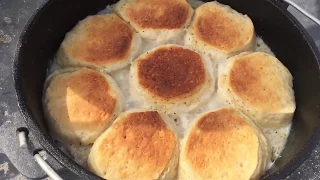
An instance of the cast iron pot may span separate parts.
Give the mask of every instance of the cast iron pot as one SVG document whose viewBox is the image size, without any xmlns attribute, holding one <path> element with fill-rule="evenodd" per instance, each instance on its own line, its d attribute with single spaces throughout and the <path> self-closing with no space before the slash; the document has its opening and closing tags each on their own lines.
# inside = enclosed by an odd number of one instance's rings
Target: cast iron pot
<svg viewBox="0 0 320 180">
<path fill-rule="evenodd" d="M 286 10 L 287 6 L 278 0 L 218 0 L 222 3 L 227 4 L 236 10 L 249 16 L 253 21 L 255 28 L 257 34 L 262 37 L 276 55 L 289 70 L 293 74 L 294 80 L 294 86 L 297 108 L 294 117 L 292 129 L 286 147 L 282 153 L 281 157 L 263 178 L 266 179 L 281 179 L 286 177 L 298 167 L 310 154 L 318 141 L 320 134 L 320 80 L 319 63 L 320 55 L 315 44 L 301 24 Z M 109 4 L 114 4 L 116 0 L 52 0 L 45 3 L 30 19 L 22 33 L 18 43 L 15 61 L 13 69 L 16 90 L 19 106 L 30 132 L 33 133 L 37 140 L 44 148 L 49 153 L 59 162 L 83 179 L 101 179 L 83 168 L 65 155 L 55 144 L 48 132 L 45 118 L 43 114 L 41 98 L 43 86 L 47 71 L 50 61 L 56 52 L 66 33 L 74 27 L 78 21 L 103 9 Z"/>
</svg>

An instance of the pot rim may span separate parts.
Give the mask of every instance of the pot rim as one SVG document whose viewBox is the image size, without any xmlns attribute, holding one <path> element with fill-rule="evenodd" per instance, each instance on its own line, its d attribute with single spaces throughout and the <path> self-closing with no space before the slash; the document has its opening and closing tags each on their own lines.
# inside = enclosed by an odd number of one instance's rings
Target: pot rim
<svg viewBox="0 0 320 180">
<path fill-rule="evenodd" d="M 50 7 L 54 0 L 50 0 L 43 3 L 31 16 L 24 27 L 19 37 L 14 57 L 13 70 L 13 77 L 16 94 L 18 101 L 18 105 L 20 113 L 22 114 L 27 126 L 30 131 L 34 136 L 37 142 L 39 142 L 47 152 L 53 156 L 57 161 L 74 173 L 85 179 L 103 179 L 82 167 L 73 160 L 67 156 L 58 148 L 50 137 L 41 129 L 32 116 L 29 108 L 25 104 L 25 97 L 23 94 L 23 89 L 20 82 L 20 72 L 18 67 L 20 56 L 20 50 L 24 41 L 24 37 L 28 35 L 28 31 L 34 24 L 44 11 Z M 282 168 L 275 172 L 262 178 L 266 180 L 277 179 L 282 179 L 286 177 L 296 170 L 310 155 L 312 151 L 316 146 L 320 139 L 320 123 L 318 123 L 314 131 L 312 136 L 309 140 L 306 145 L 298 154 L 292 161 L 287 164 Z M 317 61 L 319 68 L 319 74 L 320 72 L 320 67 L 319 63 L 320 55 L 319 51 L 314 41 L 306 30 L 298 20 L 286 9 L 281 6 L 280 2 L 273 0 L 265 0 L 276 8 L 293 24 L 294 24 L 307 43 Z"/>
</svg>

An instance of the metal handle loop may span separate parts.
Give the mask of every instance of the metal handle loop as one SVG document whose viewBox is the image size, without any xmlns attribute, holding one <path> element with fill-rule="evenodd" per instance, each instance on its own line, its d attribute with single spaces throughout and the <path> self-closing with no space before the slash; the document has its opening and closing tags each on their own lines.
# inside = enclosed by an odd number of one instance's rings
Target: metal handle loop
<svg viewBox="0 0 320 180">
<path fill-rule="evenodd" d="M 63 180 L 48 164 L 42 157 L 39 153 L 40 152 L 35 152 L 34 156 L 33 154 L 35 160 L 46 174 L 53 180 Z M 27 148 L 28 145 L 27 140 L 26 133 L 24 131 L 20 131 L 18 134 L 19 141 L 20 145 L 20 148 Z"/>
<path fill-rule="evenodd" d="M 285 2 L 289 4 L 293 7 L 299 11 L 311 20 L 320 26 L 320 20 L 303 9 L 297 4 L 295 3 L 291 0 L 282 0 Z"/>
</svg>

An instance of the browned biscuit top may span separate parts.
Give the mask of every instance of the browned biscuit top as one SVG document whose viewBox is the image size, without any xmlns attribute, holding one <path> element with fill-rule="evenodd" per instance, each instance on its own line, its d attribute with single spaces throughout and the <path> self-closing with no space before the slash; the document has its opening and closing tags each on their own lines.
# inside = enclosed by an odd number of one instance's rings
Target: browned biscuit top
<svg viewBox="0 0 320 180">
<path fill-rule="evenodd" d="M 229 84 L 231 89 L 235 95 L 240 97 L 243 101 L 257 108 L 263 109 L 264 111 L 271 112 L 275 112 L 282 108 L 281 99 L 286 95 L 282 94 L 286 91 L 282 91 L 281 88 L 284 89 L 284 83 L 279 79 L 277 71 L 277 67 L 273 62 L 275 58 L 269 55 L 262 53 L 254 53 L 250 54 L 236 57 L 232 67 L 230 71 L 229 78 Z"/>
<path fill-rule="evenodd" d="M 160 48 L 150 53 L 144 59 L 139 59 L 138 66 L 138 80 L 141 85 L 150 92 L 160 97 L 168 99 L 183 96 L 181 95 L 191 94 L 199 89 L 204 82 L 206 78 L 206 74 L 204 64 L 200 55 L 193 51 L 179 47 L 163 47 L 165 48 Z"/>
<path fill-rule="evenodd" d="M 179 0 L 159 0 L 155 1 L 145 0 L 136 0 L 134 1 L 128 2 L 124 10 L 125 17 L 130 23 L 134 23 L 139 27 L 145 29 L 147 28 L 152 29 L 175 29 L 182 28 L 186 22 L 189 16 L 190 11 L 190 7 L 187 2 Z"/>
<path fill-rule="evenodd" d="M 96 156 L 96 164 L 99 168 L 108 171 L 106 178 L 119 179 L 139 179 L 145 177 L 141 179 L 158 179 L 160 175 L 165 169 L 170 160 L 173 156 L 177 141 L 175 134 L 169 129 L 157 111 L 147 111 L 145 112 L 135 112 L 129 113 L 124 116 L 120 116 L 112 126 L 108 133 L 104 137 L 99 146 Z M 112 169 L 112 172 L 107 170 Z"/>
<path fill-rule="evenodd" d="M 200 118 L 192 129 L 186 142 L 186 147 L 185 154 L 186 160 L 189 165 L 194 171 L 196 175 L 202 179 L 250 179 L 258 164 L 259 140 L 254 130 L 235 110 L 229 108 L 225 108 L 206 114 Z"/>
<path fill-rule="evenodd" d="M 81 24 L 76 27 L 73 31 L 72 38 L 67 42 L 63 44 L 68 55 L 73 59 L 90 63 L 96 65 L 103 65 L 112 64 L 120 61 L 124 61 L 129 54 L 131 49 L 134 32 L 130 27 L 115 14 L 111 14 L 107 15 L 100 15 L 89 17 Z"/>
<path fill-rule="evenodd" d="M 253 30 L 254 28 L 252 24 L 245 21 L 243 17 L 235 18 L 237 16 L 233 16 L 232 13 L 221 7 L 215 3 L 207 3 L 201 6 L 196 10 L 195 15 L 194 21 L 192 27 L 194 29 L 194 33 L 195 37 L 208 45 L 218 49 L 226 52 L 233 51 L 245 45 L 253 34 Z"/>
<path fill-rule="evenodd" d="M 116 105 L 117 97 L 114 90 L 112 89 L 104 75 L 98 72 L 85 68 L 69 73 L 63 73 L 53 78 L 48 87 L 46 94 L 46 98 L 49 99 L 48 106 L 49 112 L 54 119 L 59 122 L 60 126 L 66 128 L 77 129 L 79 130 L 84 129 L 88 130 L 89 129 L 93 130 L 100 125 L 104 125 L 109 122 L 110 117 L 114 110 Z"/>
</svg>

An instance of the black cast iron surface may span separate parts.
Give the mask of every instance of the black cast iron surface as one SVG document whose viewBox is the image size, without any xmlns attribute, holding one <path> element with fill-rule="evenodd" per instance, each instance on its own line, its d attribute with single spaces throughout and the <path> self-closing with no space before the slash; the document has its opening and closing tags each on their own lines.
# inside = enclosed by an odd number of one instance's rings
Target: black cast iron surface
<svg viewBox="0 0 320 180">
<path fill-rule="evenodd" d="M 18 111 L 12 80 L 12 70 L 11 70 L 16 43 L 19 35 L 28 18 L 45 0 L 0 0 L 0 127 L 5 130 L 0 131 L 0 145 L 6 145 L 3 151 L 0 148 L 0 179 L 25 179 L 9 161 L 5 154 L 2 152 L 15 154 L 20 157 L 13 160 L 17 167 L 22 173 L 31 177 L 40 177 L 40 179 L 46 178 L 44 174 L 32 159 L 31 154 L 28 158 L 27 152 L 13 150 L 16 148 L 9 146 L 10 142 L 18 142 L 15 136 L 15 129 L 12 127 L 20 126 L 24 126 L 21 116 Z M 306 162 L 302 165 L 291 175 L 286 179 L 320 179 L 320 160 L 319 156 L 320 146 L 320 142 Z M 320 28 L 291 8 L 289 9 L 300 21 L 307 29 L 314 39 L 320 48 Z M 293 0 L 313 14 L 320 17 L 320 0 Z M 40 146 L 35 142 L 31 142 L 33 147 L 28 151 L 32 151 Z M 3 134 L 11 133 L 10 139 L 4 138 Z M 57 164 L 53 168 L 63 170 L 62 167 Z M 33 167 L 32 172 L 28 171 L 26 167 Z M 63 172 L 64 176 L 69 176 L 71 178 L 70 174 Z M 51 161 L 49 156 L 47 160 Z M 30 139 L 32 140 L 32 135 Z"/>
</svg>

